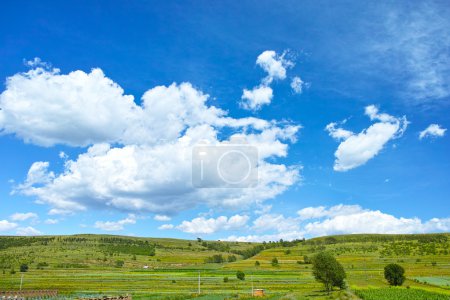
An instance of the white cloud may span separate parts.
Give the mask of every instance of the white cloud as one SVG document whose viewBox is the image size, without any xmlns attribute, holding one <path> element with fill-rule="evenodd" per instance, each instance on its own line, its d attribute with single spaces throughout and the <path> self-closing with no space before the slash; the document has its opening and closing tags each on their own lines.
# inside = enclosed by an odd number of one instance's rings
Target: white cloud
<svg viewBox="0 0 450 300">
<path fill-rule="evenodd" d="M 251 110 L 259 110 L 262 106 L 266 104 L 270 104 L 273 97 L 273 92 L 272 88 L 265 86 L 259 86 L 255 87 L 251 90 L 244 89 L 243 92 L 241 106 L 246 109 Z"/>
<path fill-rule="evenodd" d="M 84 146 L 95 143 L 120 141 L 123 134 L 139 108 L 134 104 L 133 97 L 124 95 L 122 89 L 110 79 L 105 77 L 101 69 L 93 69 L 89 74 L 82 71 L 75 71 L 68 74 L 61 74 L 57 69 L 49 70 L 39 67 L 24 73 L 19 73 L 8 78 L 6 82 L 6 89 L 0 96 L 0 130 L 5 134 L 13 134 L 27 142 L 45 146 L 51 146 L 55 144 L 65 144 L 73 146 Z"/>
<path fill-rule="evenodd" d="M 57 219 L 49 219 L 51 218 L 47 219 L 44 221 L 45 224 L 52 225 L 59 223 L 59 220 Z"/>
<path fill-rule="evenodd" d="M 155 215 L 153 219 L 157 221 L 169 221 L 172 219 L 168 216 L 164 215 Z"/>
<path fill-rule="evenodd" d="M 391 140 L 402 136 L 408 124 L 408 122 L 405 117 L 399 118 L 383 113 L 379 113 L 378 108 L 373 105 L 365 107 L 365 114 L 373 121 L 378 121 L 357 134 L 351 132 L 341 128 L 336 128 L 337 123 L 331 123 L 327 125 L 325 129 L 329 132 L 330 136 L 338 140 L 342 140 L 335 153 L 336 161 L 335 159 L 334 170 L 339 171 L 346 171 L 365 164 L 369 160 L 376 156 L 383 148 L 386 143 Z"/>
<path fill-rule="evenodd" d="M 43 67 L 37 67 L 25 73 L 19 73 L 8 78 L 5 91 L 0 95 L 0 133 L 13 134 L 27 142 L 45 146 L 61 144 L 88 148 L 72 160 L 61 152 L 60 157 L 64 159 L 64 168 L 59 174 L 52 171 L 48 162 L 38 161 L 32 164 L 25 181 L 15 187 L 14 191 L 36 198 L 36 203 L 50 205 L 49 215 L 70 214 L 90 208 L 115 208 L 121 211 L 135 212 L 140 211 L 168 215 L 203 204 L 211 206 L 242 207 L 261 203 L 278 195 L 300 180 L 300 166 L 289 166 L 274 163 L 274 158 L 287 156 L 288 143 L 293 143 L 300 126 L 251 117 L 237 119 L 228 116 L 227 112 L 207 104 L 209 96 L 196 89 L 189 83 L 175 84 L 150 88 L 142 97 L 141 105 L 136 104 L 132 96 L 126 95 L 120 86 L 105 76 L 100 69 L 94 69 L 89 73 L 78 70 L 64 75 L 58 69 L 49 70 Z M 195 189 L 192 185 L 192 147 L 201 142 L 211 145 L 229 144 L 234 136 L 239 136 L 259 150 L 259 185 L 253 189 Z M 272 63 L 269 57 L 261 57 L 259 64 L 274 78 L 283 78 L 279 63 Z M 281 65 L 284 69 L 288 64 L 284 59 Z M 281 60 L 277 55 L 272 59 Z"/>
<path fill-rule="evenodd" d="M 342 128 L 337 128 L 335 127 L 339 124 L 337 123 L 331 123 L 327 125 L 325 129 L 326 130 L 328 131 L 330 136 L 339 141 L 342 140 L 344 140 L 348 138 L 354 134 L 353 132 L 346 130 Z"/>
<path fill-rule="evenodd" d="M 363 211 L 347 214 L 338 215 L 333 217 L 327 218 L 323 220 L 309 223 L 305 225 L 304 229 L 307 234 L 313 236 L 320 236 L 338 234 L 375 233 L 393 234 L 410 233 L 421 233 L 441 231 L 446 231 L 450 230 L 450 219 L 434 219 L 424 222 L 417 218 L 400 218 L 378 211 L 363 210 Z"/>
<path fill-rule="evenodd" d="M 224 240 L 249 241 L 275 241 L 281 238 L 285 240 L 300 239 L 304 237 L 311 237 L 342 234 L 371 233 L 388 234 L 416 233 L 447 232 L 450 230 L 450 218 L 434 218 L 427 221 L 423 221 L 418 218 L 412 218 L 398 217 L 376 210 L 365 209 L 358 205 L 345 205 L 342 204 L 330 207 L 321 206 L 313 207 L 307 207 L 302 209 L 297 212 L 298 217 L 288 217 L 281 215 L 272 215 L 262 216 L 255 220 L 253 229 L 259 228 L 262 234 L 258 235 L 231 236 Z"/>
<path fill-rule="evenodd" d="M 333 217 L 342 215 L 346 215 L 360 212 L 365 211 L 358 205 L 346 205 L 341 204 L 328 208 L 324 206 L 312 207 L 307 207 L 302 209 L 297 212 L 301 220 L 305 220 L 316 219 L 324 217 Z"/>
<path fill-rule="evenodd" d="M 211 234 L 223 230 L 241 230 L 246 225 L 249 218 L 247 215 L 235 215 L 229 218 L 225 216 L 221 216 L 217 218 L 211 218 L 207 219 L 203 217 L 199 217 L 194 219 L 190 221 L 184 221 L 179 225 L 176 228 L 184 232 L 194 234 Z"/>
<path fill-rule="evenodd" d="M 27 213 L 16 213 L 10 216 L 10 219 L 13 221 L 25 221 L 29 219 L 37 219 L 38 217 L 39 216 L 35 213 L 29 212 Z"/>
<path fill-rule="evenodd" d="M 295 94 L 301 94 L 305 88 L 309 87 L 309 84 L 305 83 L 299 76 L 295 76 L 292 80 L 290 85 Z"/>
<path fill-rule="evenodd" d="M 265 214 L 257 218 L 253 223 L 252 229 L 260 232 L 274 230 L 278 232 L 286 232 L 299 231 L 299 226 L 298 221 L 294 218 L 286 218 L 282 215 L 269 214 Z"/>
<path fill-rule="evenodd" d="M 286 54 L 285 51 L 282 55 L 278 55 L 275 51 L 270 50 L 266 50 L 258 56 L 256 63 L 265 71 L 269 74 L 267 76 L 264 80 L 265 84 L 270 84 L 274 79 L 278 79 L 282 80 L 286 78 L 286 69 L 293 66 L 293 62 L 285 58 Z"/>
<path fill-rule="evenodd" d="M 419 137 L 419 139 L 422 139 L 428 137 L 442 137 L 444 136 L 447 129 L 440 127 L 440 125 L 436 124 L 432 124 L 427 127 L 427 128 L 420 132 Z"/>
<path fill-rule="evenodd" d="M 132 214 L 129 214 L 127 218 L 117 221 L 96 221 L 94 227 L 105 231 L 119 231 L 123 230 L 125 225 L 131 224 L 135 224 L 136 222 L 136 216 Z"/>
<path fill-rule="evenodd" d="M 420 4 L 408 10 L 402 9 L 392 10 L 385 14 L 385 32 L 374 36 L 382 37 L 382 40 L 377 40 L 373 48 L 377 53 L 371 55 L 379 58 L 378 65 L 383 64 L 391 71 L 399 75 L 405 84 L 406 95 L 409 102 L 412 99 L 423 102 L 447 98 L 450 94 L 450 55 L 447 48 L 450 43 L 450 22 L 446 11 L 428 2 Z"/>
<path fill-rule="evenodd" d="M 256 64 L 260 66 L 267 74 L 267 76 L 263 78 L 260 85 L 250 90 L 244 89 L 241 99 L 240 106 L 245 109 L 255 111 L 261 109 L 262 105 L 267 105 L 271 103 L 273 96 L 273 91 L 270 85 L 274 80 L 284 80 L 286 77 L 286 69 L 291 67 L 295 64 L 293 62 L 285 58 L 287 52 L 285 52 L 281 55 L 278 55 L 275 51 L 267 50 L 260 54 L 257 59 Z M 296 76 L 295 83 L 295 88 L 301 90 L 303 82 L 299 82 L 300 78 Z"/>
<path fill-rule="evenodd" d="M 42 235 L 43 233 L 36 229 L 32 227 L 28 226 L 29 227 L 21 227 L 17 229 L 16 234 L 16 235 L 23 236 L 31 236 Z"/>
<path fill-rule="evenodd" d="M 160 230 L 169 230 L 174 228 L 175 226 L 172 224 L 164 224 L 160 226 L 157 228 Z"/>
<path fill-rule="evenodd" d="M 0 220 L 0 232 L 4 231 L 8 231 L 16 228 L 18 225 L 15 223 L 10 222 L 6 220 Z"/>
<path fill-rule="evenodd" d="M 295 135 L 301 126 L 281 124 L 276 122 L 253 118 L 236 119 L 226 116 L 225 112 L 213 107 L 206 106 L 207 96 L 196 90 L 189 84 L 155 88 L 146 92 L 143 97 L 145 118 L 141 122 L 152 122 L 147 124 L 135 123 L 133 133 L 122 139 L 129 141 L 136 140 L 136 143 L 112 147 L 108 144 L 96 144 L 88 148 L 87 152 L 81 154 L 74 160 L 66 159 L 63 172 L 56 174 L 49 170 L 49 162 L 37 162 L 32 165 L 24 183 L 17 186 L 15 191 L 30 196 L 37 197 L 38 202 L 52 206 L 49 214 L 67 214 L 92 208 L 116 208 L 122 211 L 141 211 L 162 214 L 170 214 L 191 208 L 200 203 L 212 206 L 239 207 L 260 203 L 281 193 L 299 180 L 300 167 L 270 163 L 265 160 L 287 156 L 287 141 L 295 142 Z M 259 149 L 258 187 L 253 189 L 197 189 L 192 186 L 192 147 L 201 142 L 218 146 L 230 143 L 236 135 Z M 218 136 L 224 126 L 234 128 L 238 133 L 226 139 L 219 140 Z"/>
</svg>

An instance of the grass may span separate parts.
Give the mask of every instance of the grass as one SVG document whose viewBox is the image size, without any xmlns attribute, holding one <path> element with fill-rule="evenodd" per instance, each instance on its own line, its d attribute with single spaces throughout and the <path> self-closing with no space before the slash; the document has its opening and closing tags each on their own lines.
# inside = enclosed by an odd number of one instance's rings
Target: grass
<svg viewBox="0 0 450 300">
<path fill-rule="evenodd" d="M 449 299 L 450 291 L 444 283 L 450 278 L 450 234 L 429 235 L 356 235 L 319 238 L 295 243 L 264 244 L 264 250 L 247 259 L 242 255 L 263 244 L 227 242 L 196 241 L 95 235 L 57 236 L 28 238 L 14 237 L 0 237 L 0 289 L 18 289 L 20 284 L 20 264 L 27 263 L 30 270 L 24 274 L 23 286 L 27 289 L 57 289 L 64 295 L 102 295 L 133 294 L 135 299 L 249 299 L 252 286 L 265 289 L 268 296 L 264 299 L 358 299 L 352 290 L 365 299 L 386 299 L 376 297 L 390 291 L 421 298 L 420 291 Z M 336 291 L 330 296 L 323 292 L 323 287 L 315 281 L 311 273 L 311 265 L 303 263 L 305 256 L 310 257 L 322 250 L 331 251 L 343 265 L 347 273 L 347 283 L 351 288 L 347 291 Z M 399 263 L 406 269 L 407 283 L 412 289 L 389 289 L 383 277 L 383 267 L 389 263 Z M 224 258 L 234 254 L 238 261 L 229 263 L 204 263 L 207 258 L 220 253 Z M 246 281 L 238 280 L 235 275 L 239 269 L 246 274 Z M 201 297 L 197 297 L 199 271 L 201 276 Z M 272 267 L 272 260 L 275 256 L 280 263 Z M 117 261 L 124 261 L 123 267 L 117 267 Z M 229 282 L 224 282 L 223 277 L 229 277 Z M 11 269 L 15 270 L 16 274 L 11 274 Z"/>
</svg>

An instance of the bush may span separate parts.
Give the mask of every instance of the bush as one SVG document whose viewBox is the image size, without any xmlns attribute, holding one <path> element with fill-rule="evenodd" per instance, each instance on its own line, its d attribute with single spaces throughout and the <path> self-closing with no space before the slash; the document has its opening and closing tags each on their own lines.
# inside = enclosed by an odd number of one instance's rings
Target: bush
<svg viewBox="0 0 450 300">
<path fill-rule="evenodd" d="M 405 280 L 405 276 L 404 275 L 405 271 L 403 267 L 397 264 L 390 264 L 384 267 L 384 276 L 385 278 L 391 286 L 401 286 Z"/>
<path fill-rule="evenodd" d="M 205 259 L 205 262 L 208 263 L 221 263 L 225 262 L 225 260 L 221 254 L 216 254 L 218 255 L 214 255 Z"/>
<path fill-rule="evenodd" d="M 20 272 L 27 272 L 29 268 L 27 264 L 22 264 L 20 267 Z"/>
<path fill-rule="evenodd" d="M 223 280 L 224 283 L 226 283 L 230 280 L 229 279 L 228 277 L 224 277 Z"/>
<path fill-rule="evenodd" d="M 278 266 L 279 263 L 277 258 L 275 256 L 272 260 L 271 264 L 273 265 L 271 266 Z"/>
<path fill-rule="evenodd" d="M 260 266 L 260 262 L 259 261 L 255 261 L 255 266 L 258 267 Z"/>
<path fill-rule="evenodd" d="M 341 264 L 337 261 L 333 255 L 328 252 L 321 252 L 316 255 L 312 261 L 313 265 L 313 274 L 316 280 L 323 283 L 328 293 L 332 290 L 333 287 L 345 288 L 345 281 L 346 275 L 344 269 Z"/>
<path fill-rule="evenodd" d="M 245 280 L 245 273 L 241 271 L 237 271 L 236 275 L 237 279 L 241 280 Z"/>
<path fill-rule="evenodd" d="M 229 255 L 227 260 L 229 261 L 227 262 L 236 262 L 237 260 L 236 256 L 234 255 Z"/>
<path fill-rule="evenodd" d="M 37 264 L 37 269 L 41 269 L 40 270 L 44 269 L 44 267 L 48 267 L 49 265 L 49 264 L 45 262 L 41 262 Z"/>
<path fill-rule="evenodd" d="M 115 266 L 119 268 L 123 267 L 124 263 L 124 261 L 122 260 L 117 260 L 115 264 Z"/>
<path fill-rule="evenodd" d="M 311 264 L 312 262 L 310 258 L 308 256 L 304 255 L 303 259 L 304 257 L 304 263 L 307 264 Z"/>
</svg>

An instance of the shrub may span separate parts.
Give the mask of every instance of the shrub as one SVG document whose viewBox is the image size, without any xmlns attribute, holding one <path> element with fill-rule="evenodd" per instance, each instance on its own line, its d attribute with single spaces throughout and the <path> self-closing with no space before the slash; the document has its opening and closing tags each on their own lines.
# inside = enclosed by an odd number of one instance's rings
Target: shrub
<svg viewBox="0 0 450 300">
<path fill-rule="evenodd" d="M 227 262 L 236 262 L 237 260 L 236 256 L 234 255 L 229 255 L 227 260 L 229 261 Z"/>
<path fill-rule="evenodd" d="M 289 249 L 287 250 L 286 250 L 283 252 L 287 255 L 291 254 L 291 250 Z"/>
<path fill-rule="evenodd" d="M 228 277 L 224 277 L 223 280 L 224 283 L 226 283 L 230 280 L 229 279 Z"/>
<path fill-rule="evenodd" d="M 20 268 L 20 272 L 27 272 L 29 268 L 27 264 L 21 264 Z"/>
<path fill-rule="evenodd" d="M 208 263 L 223 263 L 225 260 L 221 254 L 216 254 L 218 255 L 214 255 L 205 259 L 205 262 Z"/>
<path fill-rule="evenodd" d="M 237 279 L 241 280 L 245 280 L 245 273 L 241 271 L 237 271 L 236 275 Z"/>
<path fill-rule="evenodd" d="M 255 261 L 255 265 L 256 267 L 260 266 L 260 262 L 259 261 Z"/>
<path fill-rule="evenodd" d="M 123 267 L 124 263 L 124 261 L 122 260 L 117 260 L 115 264 L 115 266 L 119 268 Z"/>
<path fill-rule="evenodd" d="M 307 264 L 311 264 L 312 262 L 310 258 L 308 256 L 304 255 L 303 259 L 304 257 L 304 263 Z"/>
<path fill-rule="evenodd" d="M 405 271 L 403 267 L 397 264 L 390 264 L 384 267 L 384 276 L 385 278 L 391 286 L 401 286 L 405 280 L 405 276 L 404 275 Z"/>
<path fill-rule="evenodd" d="M 272 266 L 278 266 L 279 263 L 277 258 L 275 257 L 274 257 L 271 262 Z"/>
</svg>

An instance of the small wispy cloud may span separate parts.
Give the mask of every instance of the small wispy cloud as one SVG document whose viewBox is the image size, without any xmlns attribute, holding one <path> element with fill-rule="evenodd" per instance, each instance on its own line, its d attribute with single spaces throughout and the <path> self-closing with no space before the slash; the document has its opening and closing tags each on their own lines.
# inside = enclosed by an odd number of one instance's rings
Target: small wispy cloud
<svg viewBox="0 0 450 300">
<path fill-rule="evenodd" d="M 436 124 L 431 124 L 425 129 L 419 133 L 419 139 L 422 139 L 428 137 L 442 137 L 444 136 L 447 129 L 441 127 L 440 125 Z"/>
</svg>

